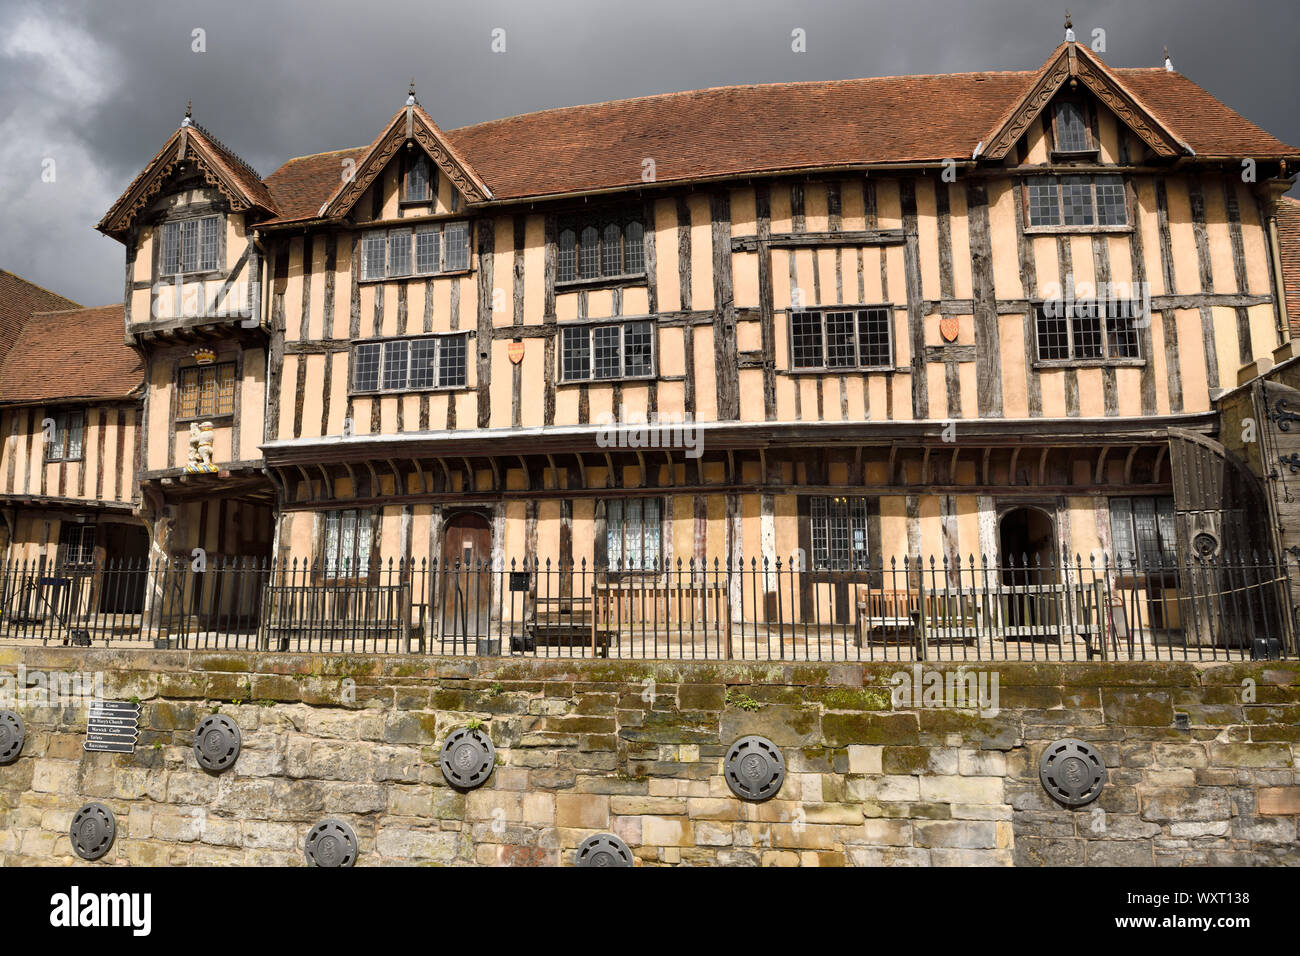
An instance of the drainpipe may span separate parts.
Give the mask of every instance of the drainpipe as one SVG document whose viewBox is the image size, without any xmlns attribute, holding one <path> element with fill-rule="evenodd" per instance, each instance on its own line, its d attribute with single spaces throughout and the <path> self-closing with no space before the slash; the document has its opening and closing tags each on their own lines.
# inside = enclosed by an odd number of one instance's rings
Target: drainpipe
<svg viewBox="0 0 1300 956">
<path fill-rule="evenodd" d="M 1272 266 L 1278 291 L 1277 300 L 1277 307 L 1281 336 L 1279 344 L 1283 344 L 1291 339 L 1289 311 L 1283 274 L 1276 214 L 1276 203 L 1270 207 L 1267 224 Z"/>
<path fill-rule="evenodd" d="M 1271 280 L 1275 294 L 1275 317 L 1277 325 L 1277 342 L 1280 347 L 1290 341 L 1291 335 L 1277 227 L 1276 211 L 1279 198 L 1294 184 L 1294 179 L 1280 178 L 1267 181 L 1261 191 L 1263 215 L 1270 256 Z M 1285 164 L 1281 171 L 1285 177 Z"/>
</svg>

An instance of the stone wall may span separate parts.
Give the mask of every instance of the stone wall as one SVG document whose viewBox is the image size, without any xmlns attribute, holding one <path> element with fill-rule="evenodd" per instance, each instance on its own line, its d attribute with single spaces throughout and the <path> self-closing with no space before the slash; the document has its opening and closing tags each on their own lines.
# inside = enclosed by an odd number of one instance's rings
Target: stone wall
<svg viewBox="0 0 1300 956">
<path fill-rule="evenodd" d="M 19 705 L 29 736 L 20 759 L 0 769 L 0 864 L 80 863 L 69 846 L 68 823 L 83 802 L 102 801 L 118 816 L 119 837 L 101 864 L 302 864 L 306 832 L 327 815 L 349 822 L 360 840 L 360 864 L 569 864 L 581 839 L 604 830 L 622 836 L 642 864 L 837 865 L 1298 864 L 1300 664 L 983 664 L 998 679 L 998 713 L 893 704 L 890 678 L 902 665 L 679 663 L 256 654 L 10 647 L 0 649 L 0 672 L 103 672 L 105 697 L 141 701 L 141 735 L 134 755 L 85 753 L 85 708 Z M 1095 803 L 1072 811 L 1052 802 L 1039 783 L 1038 760 L 1047 742 L 1072 736 L 1097 746 L 1109 767 L 1109 782 Z M 782 748 L 789 772 L 779 795 L 764 804 L 743 803 L 731 794 L 719 772 L 726 747 L 747 733 L 768 736 Z M 498 750 L 498 767 L 484 787 L 464 794 L 446 785 L 437 761 L 445 735 L 475 718 L 482 720 Z M 244 749 L 235 766 L 219 776 L 200 770 L 191 748 L 193 727 L 217 709 L 242 727 Z"/>
</svg>

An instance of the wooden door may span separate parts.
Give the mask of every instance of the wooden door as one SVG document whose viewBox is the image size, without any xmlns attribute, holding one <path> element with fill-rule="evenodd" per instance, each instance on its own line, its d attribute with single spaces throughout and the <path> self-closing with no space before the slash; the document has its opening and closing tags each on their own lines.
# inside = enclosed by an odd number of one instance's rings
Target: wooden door
<svg viewBox="0 0 1300 956">
<path fill-rule="evenodd" d="M 1222 444 L 1201 434 L 1170 428 L 1170 463 L 1180 562 L 1184 570 L 1180 617 L 1188 643 L 1234 647 L 1245 646 L 1251 635 L 1276 637 L 1280 623 L 1276 592 L 1265 584 L 1271 576 L 1263 571 L 1270 548 L 1266 531 L 1268 509 L 1257 480 L 1245 464 Z"/>
<path fill-rule="evenodd" d="M 468 641 L 489 637 L 489 613 L 492 585 L 490 569 L 491 549 L 491 526 L 487 517 L 478 512 L 461 512 L 445 522 L 441 558 L 441 580 L 442 634 L 444 640 L 452 639 Z"/>
</svg>

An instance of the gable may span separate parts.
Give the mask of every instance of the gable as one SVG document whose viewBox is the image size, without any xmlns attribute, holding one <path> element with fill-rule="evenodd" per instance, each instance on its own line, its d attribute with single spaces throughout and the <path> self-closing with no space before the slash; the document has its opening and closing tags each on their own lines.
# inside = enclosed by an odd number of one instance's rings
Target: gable
<svg viewBox="0 0 1300 956">
<path fill-rule="evenodd" d="M 986 145 L 980 154 L 982 159 L 1002 160 L 1069 84 L 1093 98 L 1112 113 L 1157 156 L 1171 157 L 1193 153 L 1190 148 L 1148 110 L 1122 82 L 1084 47 L 1069 41 L 1057 50 L 1040 71 L 1034 83 L 1006 112 L 984 141 Z"/>
<path fill-rule="evenodd" d="M 401 150 L 409 142 L 426 155 L 438 171 L 469 202 L 481 202 L 492 198 L 491 192 L 423 109 L 414 103 L 402 109 L 356 165 L 352 178 L 344 182 L 319 211 L 319 218 L 335 218 L 348 215 L 370 188 L 399 157 Z"/>
<path fill-rule="evenodd" d="M 276 212 L 274 200 L 256 172 L 217 140 L 187 120 L 172 136 L 114 204 L 96 228 L 120 241 L 137 219 L 163 191 L 176 173 L 193 168 L 208 184 L 219 192 L 235 213 L 260 209 L 272 214 Z"/>
</svg>

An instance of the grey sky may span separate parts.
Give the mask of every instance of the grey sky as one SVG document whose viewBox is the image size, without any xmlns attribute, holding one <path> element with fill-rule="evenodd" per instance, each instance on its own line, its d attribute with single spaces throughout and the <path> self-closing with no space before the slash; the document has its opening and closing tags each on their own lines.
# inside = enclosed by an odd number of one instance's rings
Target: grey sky
<svg viewBox="0 0 1300 956">
<path fill-rule="evenodd" d="M 436 3 L 425 0 L 314 0 L 310 2 L 66 0 L 0 0 L 0 266 L 91 306 L 121 300 L 123 248 L 92 227 L 180 122 L 189 96 L 197 119 L 266 176 L 290 156 L 368 143 L 403 101 L 408 78 L 414 74 L 421 102 L 444 129 L 543 108 L 717 85 L 899 74 L 1036 68 L 1062 38 L 1063 6 L 1036 0 L 909 0 L 887 3 L 840 0 L 806 2 L 677 0 L 584 2 Z M 1077 37 L 1087 43 L 1096 27 L 1106 30 L 1105 61 L 1116 66 L 1157 66 L 1167 44 L 1177 69 L 1287 143 L 1300 143 L 1300 112 L 1294 106 L 1300 71 L 1300 9 L 1293 0 L 1161 0 L 1093 2 L 1070 1 Z M 791 30 L 806 30 L 807 52 L 791 52 Z M 493 28 L 505 29 L 506 52 L 491 51 Z M 193 30 L 205 30 L 206 52 L 193 52 Z M 54 159 L 55 182 L 41 181 L 49 159 Z"/>
</svg>

